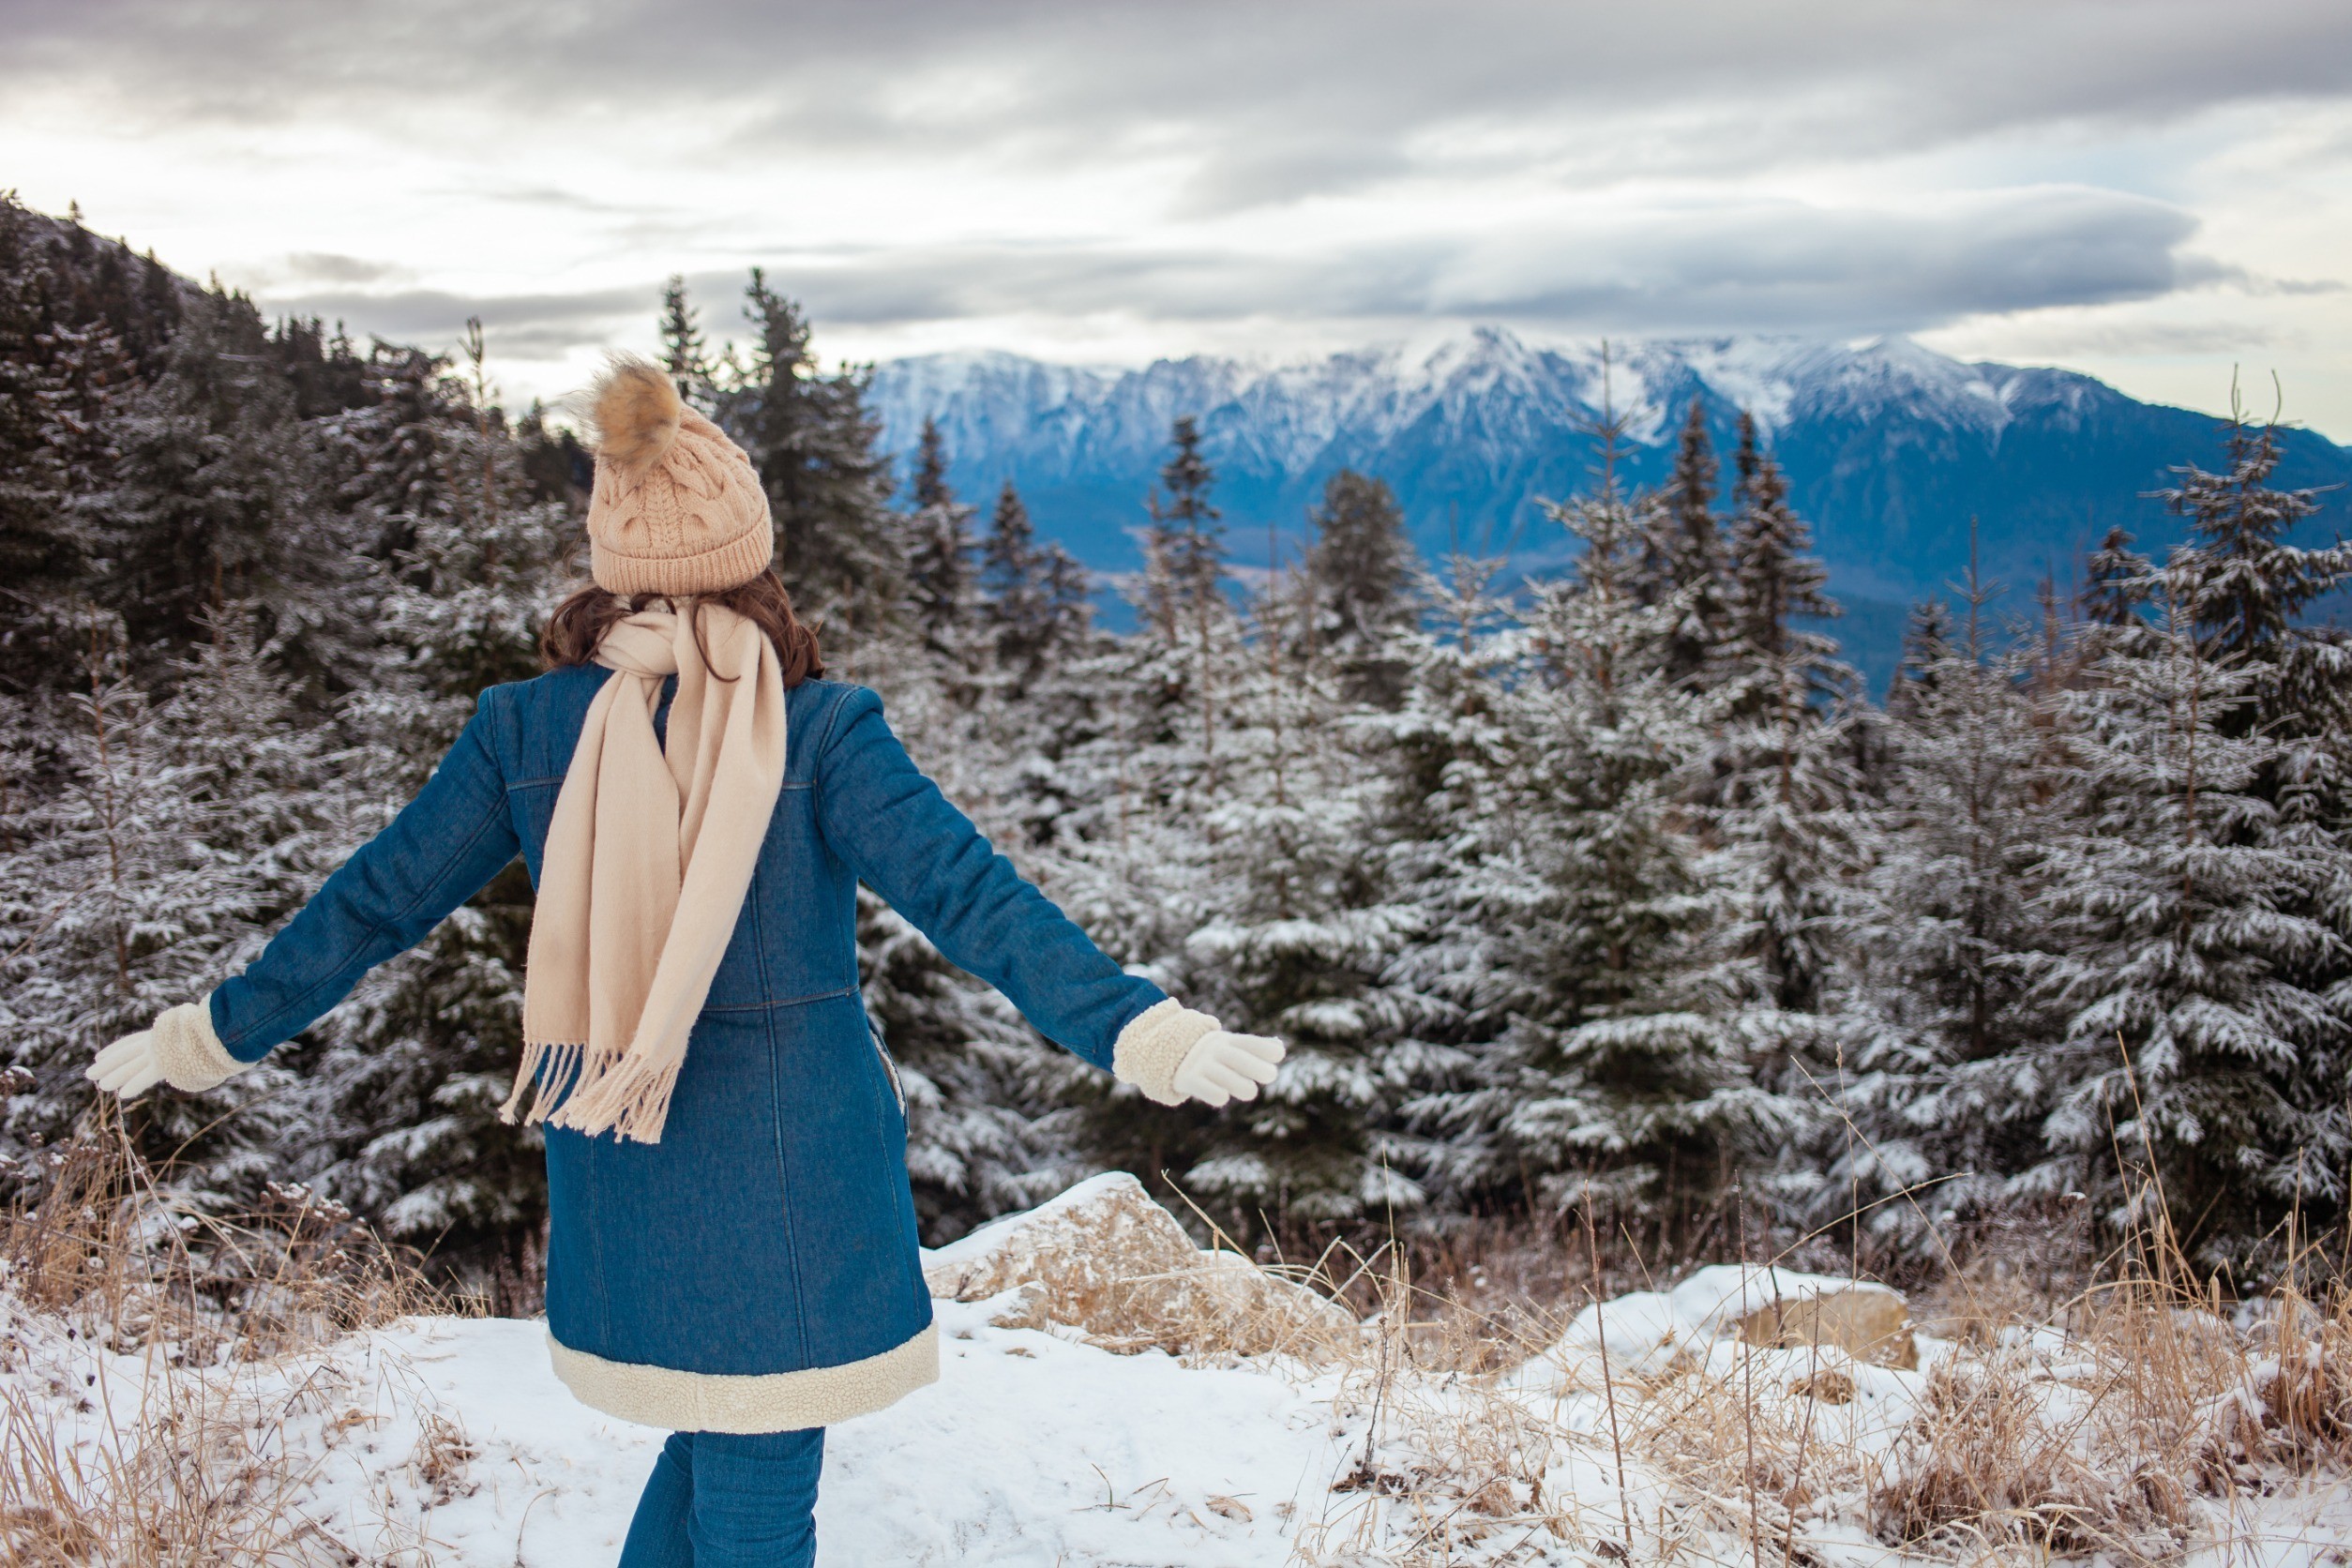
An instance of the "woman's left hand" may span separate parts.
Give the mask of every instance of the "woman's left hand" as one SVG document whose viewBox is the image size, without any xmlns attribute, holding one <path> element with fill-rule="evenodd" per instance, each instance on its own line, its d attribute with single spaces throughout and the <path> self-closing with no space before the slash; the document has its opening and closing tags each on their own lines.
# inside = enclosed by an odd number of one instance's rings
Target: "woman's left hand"
<svg viewBox="0 0 2352 1568">
<path fill-rule="evenodd" d="M 1254 1100 L 1260 1087 L 1272 1081 L 1287 1049 L 1278 1038 L 1236 1033 L 1219 1029 L 1205 1034 L 1190 1048 L 1175 1074 L 1171 1085 L 1179 1094 L 1212 1107 L 1221 1107 L 1229 1100 Z"/>
<path fill-rule="evenodd" d="M 113 1093 L 125 1103 L 136 1098 L 161 1081 L 163 1074 L 154 1031 L 149 1028 L 123 1037 L 101 1048 L 84 1073 L 101 1091 Z"/>
</svg>

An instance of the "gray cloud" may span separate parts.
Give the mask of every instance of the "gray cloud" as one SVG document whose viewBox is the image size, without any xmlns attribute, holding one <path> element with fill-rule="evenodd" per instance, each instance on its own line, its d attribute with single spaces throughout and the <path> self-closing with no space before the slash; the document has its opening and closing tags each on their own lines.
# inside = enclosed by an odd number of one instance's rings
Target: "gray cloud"
<svg viewBox="0 0 2352 1568">
<path fill-rule="evenodd" d="M 2001 137 L 2010 147 L 2168 124 L 2222 105 L 2352 95 L 2352 10 L 2338 0 L 1946 0 L 1560 6 L 1554 0 L 359 0 L 331 8 L 247 0 L 0 0 L 0 85 L 79 95 L 116 127 L 365 125 L 441 158 L 454 197 L 590 214 L 599 264 L 655 269 L 670 252 L 758 258 L 826 324 L 888 326 L 980 317 L 1110 315 L 1181 323 L 1270 319 L 1341 323 L 1459 317 L 1584 331 L 1920 331 L 1974 315 L 2144 299 L 2200 285 L 2285 294 L 2339 285 L 2254 277 L 2194 254 L 2195 219 L 2176 205 L 2116 191 L 2056 186 L 1848 207 L 1726 194 L 1634 207 L 1624 191 L 1642 176 L 1705 176 L 1717 193 L 1774 164 L 1849 164 Z M 579 134 L 610 161 L 615 132 L 636 128 L 753 172 L 807 159 L 836 173 L 871 167 L 1144 173 L 1168 221 L 1123 247 L 1081 239 L 808 249 L 779 213 L 771 248 L 699 212 L 614 204 L 595 189 L 501 180 L 499 132 Z M 270 308 L 347 319 L 356 330 L 443 344 L 478 313 L 509 354 L 541 358 L 644 329 L 658 285 L 484 297 L 396 286 L 419 275 L 362 257 L 301 251 L 254 275 Z M 1215 221 L 1222 215 L 1370 190 L 1411 204 L 1480 183 L 1537 194 L 1525 210 L 1593 214 L 1326 244 L 1271 255 Z M 697 277 L 715 337 L 736 336 L 733 273 Z"/>
<path fill-rule="evenodd" d="M 1223 251 L 957 246 L 808 257 L 775 270 L 826 322 L 876 324 L 1054 310 L 1068 313 L 1128 309 L 1166 319 L 1220 320 L 1259 313 L 1324 320 L 1455 316 L 1605 331 L 1788 330 L 1837 335 L 1928 328 L 1968 315 L 2149 297 L 2212 278 L 2216 268 L 2181 249 L 2197 227 L 2192 216 L 2163 204 L 2095 189 L 2057 188 L 1987 194 L 1909 211 L 1827 208 L 1783 202 L 1644 212 L 1608 220 L 1399 244 L 1348 245 L 1318 257 L 1272 259 Z"/>
<path fill-rule="evenodd" d="M 1968 316 L 2150 297 L 2219 276 L 2221 270 L 2182 249 L 2196 230 L 2193 218 L 2163 204 L 2098 190 L 2059 188 L 1983 195 L 1903 213 L 1772 203 L 1623 216 L 1606 224 L 1522 230 L 1473 237 L 1337 248 L 1319 257 L 1266 258 L 1206 249 L 963 245 L 849 249 L 777 256 L 770 278 L 832 326 L 891 326 L 963 318 L 1127 311 L 1163 320 L 1210 322 L 1260 315 L 1334 323 L 1384 323 L 1434 317 L 1500 321 L 1535 328 L 1624 334 L 1758 330 L 1832 336 L 1929 329 Z M 503 355 L 542 360 L 640 333 L 655 315 L 661 282 L 580 293 L 475 296 L 437 291 L 264 293 L 269 309 L 347 321 L 355 330 L 430 344 L 454 340 L 468 315 L 480 315 Z M 700 271 L 686 279 L 711 340 L 743 339 L 740 271 Z"/>
<path fill-rule="evenodd" d="M 580 345 L 604 343 L 633 322 L 652 317 L 659 302 L 658 283 L 580 293 L 473 296 L 434 290 L 375 293 L 357 291 L 260 293 L 257 303 L 274 315 L 313 317 L 343 324 L 355 332 L 431 348 L 457 340 L 468 317 L 480 317 L 499 354 L 525 359 L 554 358 Z"/>
<path fill-rule="evenodd" d="M 743 157 L 778 153 L 1115 162 L 1146 148 L 1176 152 L 1196 165 L 1169 198 L 1181 212 L 1214 211 L 1345 189 L 1409 169 L 1441 172 L 1460 160 L 1551 158 L 1571 169 L 1744 169 L 1784 158 L 1899 151 L 2067 122 L 2167 121 L 2214 104 L 2352 92 L 2352 10 L 2334 0 L 2061 0 L 1885 5 L 1882 0 L 1695 0 L 1652 7 L 1567 6 L 1526 0 L 1286 0 L 1279 6 L 1216 0 L 1173 7 L 1159 0 L 686 0 L 368 1 L 327 8 L 246 0 L 0 0 L 0 78 L 81 84 L 133 117 L 263 122 L 354 107 L 425 128 L 451 103 L 586 122 L 703 119 Z"/>
<path fill-rule="evenodd" d="M 410 270 L 398 264 L 328 252 L 305 251 L 289 253 L 283 260 L 282 274 L 290 281 L 350 285 L 373 283 L 406 275 Z"/>
</svg>

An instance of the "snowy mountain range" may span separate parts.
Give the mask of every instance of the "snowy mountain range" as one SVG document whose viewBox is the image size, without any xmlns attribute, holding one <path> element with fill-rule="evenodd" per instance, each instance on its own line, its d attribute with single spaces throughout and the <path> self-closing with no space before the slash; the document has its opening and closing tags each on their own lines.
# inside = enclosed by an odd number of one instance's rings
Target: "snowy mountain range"
<svg viewBox="0 0 2352 1568">
<path fill-rule="evenodd" d="M 1100 569 L 1122 569 L 1137 560 L 1133 536 L 1177 415 L 1199 415 L 1236 562 L 1264 561 L 1269 527 L 1294 537 L 1326 476 L 1343 465 L 1382 476 L 1395 488 L 1422 549 L 1505 547 L 1530 570 L 1560 559 L 1566 546 L 1537 503 L 1588 487 L 1597 454 L 1593 427 L 1606 402 L 1625 419 L 1631 440 L 1620 475 L 1636 486 L 1660 479 L 1690 401 L 1699 399 L 1726 454 L 1741 410 L 1756 415 L 1850 613 L 1844 634 L 1871 665 L 1909 602 L 1939 591 L 1965 568 L 1970 518 L 1979 519 L 1983 565 L 2022 600 L 2045 571 L 2067 583 L 2083 550 L 2115 521 L 2158 549 L 2179 535 L 2155 491 L 2177 464 L 2220 460 L 2214 420 L 2204 414 L 2140 402 L 2085 374 L 1951 359 L 1897 336 L 1851 344 L 1756 337 L 1616 343 L 1605 364 L 1599 344 L 1545 346 L 1487 326 L 1289 363 L 1194 357 L 1132 369 L 1071 368 L 989 351 L 912 357 L 881 365 L 871 390 L 889 450 L 911 452 L 925 416 L 940 421 L 958 491 L 984 508 L 1005 479 L 1018 486 L 1040 527 Z M 2282 481 L 2302 486 L 2352 482 L 2352 450 L 2300 430 L 2289 432 Z M 2335 534 L 2342 515 L 2321 515 L 2314 533 Z"/>
</svg>

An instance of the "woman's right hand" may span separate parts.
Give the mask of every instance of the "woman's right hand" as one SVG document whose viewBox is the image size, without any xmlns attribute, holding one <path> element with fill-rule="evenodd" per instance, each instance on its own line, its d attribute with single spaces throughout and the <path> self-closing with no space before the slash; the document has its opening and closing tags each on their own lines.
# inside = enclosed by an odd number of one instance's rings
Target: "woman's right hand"
<svg viewBox="0 0 2352 1568">
<path fill-rule="evenodd" d="M 1272 1081 L 1287 1049 L 1278 1038 L 1236 1033 L 1219 1029 L 1203 1035 L 1187 1052 L 1172 1079 L 1173 1090 L 1186 1098 L 1217 1108 L 1231 1100 L 1248 1101 L 1256 1098 L 1260 1087 Z"/>
</svg>

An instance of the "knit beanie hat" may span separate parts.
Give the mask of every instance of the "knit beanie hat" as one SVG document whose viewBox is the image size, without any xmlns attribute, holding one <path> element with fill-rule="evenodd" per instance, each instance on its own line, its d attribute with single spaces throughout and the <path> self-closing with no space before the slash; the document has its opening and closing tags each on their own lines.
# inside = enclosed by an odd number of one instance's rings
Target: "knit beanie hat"
<svg viewBox="0 0 2352 1568">
<path fill-rule="evenodd" d="M 752 580 L 771 564 L 774 541 L 768 499 L 747 455 L 710 420 L 686 405 L 667 373 L 641 359 L 617 357 L 595 388 L 591 419 L 598 440 L 588 520 L 594 581 L 611 593 L 686 596 L 719 592 Z"/>
</svg>

